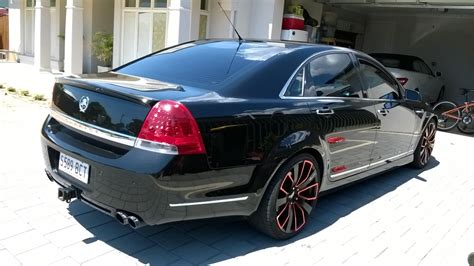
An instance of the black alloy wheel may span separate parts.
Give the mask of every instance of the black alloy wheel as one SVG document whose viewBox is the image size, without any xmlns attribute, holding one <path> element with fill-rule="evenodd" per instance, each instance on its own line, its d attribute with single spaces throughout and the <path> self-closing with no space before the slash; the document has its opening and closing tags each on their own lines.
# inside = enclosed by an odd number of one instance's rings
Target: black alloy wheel
<svg viewBox="0 0 474 266">
<path fill-rule="evenodd" d="M 320 183 L 320 174 L 319 167 L 314 157 L 308 154 L 301 154 L 292 159 L 283 166 L 279 170 L 269 186 L 256 213 L 251 217 L 251 223 L 261 231 L 270 236 L 277 239 L 286 239 L 292 237 L 304 228 L 307 223 L 318 198 Z"/>
<path fill-rule="evenodd" d="M 425 128 L 420 138 L 420 140 L 414 154 L 414 160 L 412 164 L 415 168 L 419 168 L 420 169 L 427 165 L 431 157 L 434 148 L 436 131 L 436 124 L 432 119 Z"/>
</svg>

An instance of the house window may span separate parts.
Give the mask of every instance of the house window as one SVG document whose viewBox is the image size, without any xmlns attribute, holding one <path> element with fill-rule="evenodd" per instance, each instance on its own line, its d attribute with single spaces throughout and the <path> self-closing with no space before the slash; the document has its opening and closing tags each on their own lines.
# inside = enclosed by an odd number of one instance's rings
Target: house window
<svg viewBox="0 0 474 266">
<path fill-rule="evenodd" d="M 126 63 L 155 51 L 165 48 L 166 42 L 166 34 L 168 14 L 168 0 L 125 0 L 124 2 L 122 32 L 122 42 L 121 63 Z"/>
<path fill-rule="evenodd" d="M 24 50 L 25 55 L 30 56 L 34 56 L 35 40 L 35 14 L 36 0 L 28 0 L 25 2 L 24 35 L 24 40 L 25 46 L 24 45 L 25 52 Z M 50 14 L 51 22 L 51 54 L 54 59 L 57 51 L 58 51 L 58 47 L 56 47 L 56 42 L 59 35 L 58 29 L 55 20 L 57 13 L 56 4 L 56 0 L 50 0 L 50 7 L 51 16 Z"/>
<path fill-rule="evenodd" d="M 29 8 L 33 7 L 34 8 L 36 4 L 36 0 L 27 0 L 26 3 L 26 7 Z"/>
<path fill-rule="evenodd" d="M 206 39 L 207 37 L 208 28 L 209 22 L 209 0 L 201 0 L 200 8 L 200 12 L 199 31 L 199 39 Z"/>
<path fill-rule="evenodd" d="M 139 7 L 146 7 L 150 8 L 151 6 L 151 0 L 139 0 Z"/>
</svg>

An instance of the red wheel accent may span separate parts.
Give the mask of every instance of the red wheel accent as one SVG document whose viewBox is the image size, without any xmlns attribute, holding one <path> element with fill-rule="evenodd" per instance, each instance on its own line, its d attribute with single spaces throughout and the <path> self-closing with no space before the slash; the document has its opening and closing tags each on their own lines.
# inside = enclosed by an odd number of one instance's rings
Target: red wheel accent
<svg viewBox="0 0 474 266">
<path fill-rule="evenodd" d="M 293 209 L 295 213 L 294 218 L 295 216 L 295 232 L 300 230 L 304 225 L 306 222 L 306 217 L 305 219 L 306 214 L 303 208 L 297 203 L 295 204 L 293 204 Z M 300 218 L 302 221 L 298 227 L 297 219 L 296 210 L 297 209 L 299 209 L 301 218 Z M 295 206 L 297 207 L 295 210 Z"/>
<path fill-rule="evenodd" d="M 285 176 L 281 182 L 279 189 L 279 193 L 276 200 L 276 214 L 277 212 L 276 222 L 279 229 L 287 233 L 294 233 L 302 229 L 306 223 L 307 218 L 310 214 L 314 202 L 317 198 L 319 191 L 319 185 L 317 175 L 318 173 L 313 162 L 308 160 L 304 160 L 295 164 Z"/>
<path fill-rule="evenodd" d="M 287 209 L 289 205 L 288 203 L 287 203 L 278 215 L 276 219 L 277 219 L 277 224 L 279 228 L 283 231 L 285 231 L 285 229 L 283 228 L 287 223 L 289 219 L 289 215 L 283 216 L 286 217 L 284 221 L 283 222 L 282 224 L 280 221 L 280 216 L 281 218 L 283 214 Z"/>
<path fill-rule="evenodd" d="M 319 188 L 319 183 L 316 183 L 303 189 L 298 191 L 298 195 L 299 197 L 304 199 L 308 201 L 316 200 Z M 312 192 L 311 190 L 314 188 L 314 193 L 309 194 L 313 196 L 306 197 L 303 192 L 310 191 L 308 192 Z M 314 197 L 313 195 L 314 194 Z"/>
<path fill-rule="evenodd" d="M 280 186 L 280 191 L 286 194 L 286 195 L 290 195 L 289 194 L 284 188 L 285 183 L 286 183 L 288 177 L 291 181 L 291 184 L 295 183 L 294 182 L 293 178 L 291 177 L 292 173 L 290 172 L 286 174 Z"/>
</svg>

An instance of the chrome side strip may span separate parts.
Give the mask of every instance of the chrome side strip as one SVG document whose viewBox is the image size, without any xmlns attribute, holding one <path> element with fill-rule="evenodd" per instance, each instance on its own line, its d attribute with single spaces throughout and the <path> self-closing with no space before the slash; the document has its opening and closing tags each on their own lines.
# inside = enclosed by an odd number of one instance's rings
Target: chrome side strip
<svg viewBox="0 0 474 266">
<path fill-rule="evenodd" d="M 193 202 L 185 203 L 181 203 L 169 204 L 170 207 L 183 207 L 187 206 L 206 205 L 211 204 L 226 203 L 231 202 L 244 201 L 248 199 L 248 195 L 244 197 L 233 198 L 227 199 L 215 200 L 209 201 Z"/>
<path fill-rule="evenodd" d="M 136 138 L 131 136 L 116 132 L 93 125 L 79 120 L 69 116 L 63 113 L 53 110 L 51 110 L 50 115 L 56 120 L 60 123 L 75 129 L 82 132 L 102 138 L 113 142 L 132 147 L 135 146 Z"/>
<path fill-rule="evenodd" d="M 387 161 L 391 161 L 396 160 L 408 155 L 414 151 L 413 150 L 403 153 L 397 155 L 389 158 L 387 158 L 383 160 L 378 161 L 374 163 L 369 164 L 369 167 L 377 166 L 377 165 L 385 163 Z"/>
<path fill-rule="evenodd" d="M 345 175 L 362 170 L 366 168 L 372 168 L 379 165 L 380 164 L 386 163 L 388 161 L 392 161 L 398 159 L 399 159 L 410 154 L 414 152 L 414 150 L 410 150 L 410 151 L 403 153 L 397 155 L 383 160 L 378 161 L 374 163 L 371 163 L 364 166 L 353 169 L 351 169 L 347 171 L 332 175 L 331 174 L 331 178 L 337 178 L 341 176 Z"/>
<path fill-rule="evenodd" d="M 331 175 L 331 178 L 337 178 L 341 176 L 349 174 L 355 172 L 362 170 L 369 167 L 369 165 L 365 165 L 365 166 L 360 167 L 348 170 L 337 174 Z"/>
</svg>

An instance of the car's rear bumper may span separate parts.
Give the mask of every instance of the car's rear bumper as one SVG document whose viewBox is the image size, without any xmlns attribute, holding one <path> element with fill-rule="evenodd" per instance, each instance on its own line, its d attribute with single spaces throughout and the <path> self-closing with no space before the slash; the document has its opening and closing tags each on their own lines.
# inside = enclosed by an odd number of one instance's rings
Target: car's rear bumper
<svg viewBox="0 0 474 266">
<path fill-rule="evenodd" d="M 42 150 L 48 177 L 63 187 L 76 189 L 78 199 L 105 213 L 114 216 L 119 211 L 139 217 L 145 223 L 151 225 L 184 220 L 234 215 L 250 215 L 256 208 L 260 199 L 254 194 L 215 196 L 207 196 L 209 192 L 219 188 L 219 184 L 236 185 L 247 182 L 242 176 L 226 172 L 220 179 L 215 170 L 189 174 L 179 174 L 175 173 L 178 166 L 184 164 L 182 159 L 178 156 L 162 154 L 139 149 L 132 149 L 118 158 L 105 158 L 74 145 L 65 137 L 48 129 L 49 117 L 42 128 Z M 65 173 L 58 171 L 59 156 L 60 152 L 90 165 L 89 183 L 86 184 Z"/>
</svg>

